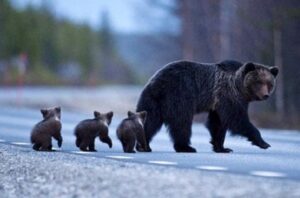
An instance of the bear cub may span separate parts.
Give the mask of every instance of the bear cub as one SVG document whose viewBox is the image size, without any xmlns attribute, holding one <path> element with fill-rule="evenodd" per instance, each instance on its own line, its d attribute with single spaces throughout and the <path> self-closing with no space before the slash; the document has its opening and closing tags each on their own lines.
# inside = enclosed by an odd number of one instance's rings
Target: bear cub
<svg viewBox="0 0 300 198">
<path fill-rule="evenodd" d="M 121 122 L 117 129 L 117 136 L 118 138 L 121 142 L 123 149 L 124 152 L 129 153 L 135 153 L 134 148 L 136 145 L 136 150 L 141 152 L 145 152 L 148 151 L 145 135 L 144 130 L 144 124 L 146 120 L 147 114 L 147 112 L 145 111 L 134 113 L 130 111 L 128 111 L 128 117 Z"/>
<path fill-rule="evenodd" d="M 60 122 L 61 114 L 61 108 L 59 107 L 53 107 L 55 108 L 42 109 L 40 110 L 43 116 L 43 120 L 35 125 L 31 133 L 31 142 L 33 145 L 33 149 L 37 151 L 52 151 L 52 143 L 51 139 L 52 137 L 57 140 L 58 144 L 58 147 L 61 147 L 63 139 L 61 135 L 61 120 Z"/>
<path fill-rule="evenodd" d="M 110 149 L 112 146 L 112 141 L 108 134 L 109 130 L 108 127 L 110 124 L 113 116 L 113 112 L 110 112 L 103 114 L 97 111 L 94 111 L 94 119 L 87 119 L 82 121 L 76 126 L 75 130 L 76 142 L 76 146 L 80 148 L 81 151 L 90 151 L 94 152 L 98 150 L 95 149 L 95 138 L 99 136 L 100 140 L 101 141 L 108 144 Z"/>
</svg>

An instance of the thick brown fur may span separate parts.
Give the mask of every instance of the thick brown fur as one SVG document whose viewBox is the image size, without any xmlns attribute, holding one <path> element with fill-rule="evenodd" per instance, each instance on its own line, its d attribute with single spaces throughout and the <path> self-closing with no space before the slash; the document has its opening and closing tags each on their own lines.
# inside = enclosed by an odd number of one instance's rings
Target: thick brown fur
<svg viewBox="0 0 300 198">
<path fill-rule="evenodd" d="M 135 113 L 134 113 L 130 111 L 128 113 L 128 118 L 124 119 L 120 124 L 117 129 L 117 136 L 121 143 L 123 148 L 123 151 L 127 153 L 135 153 L 134 148 L 136 145 L 136 150 L 141 151 L 139 152 L 144 152 L 148 151 L 147 145 L 145 137 L 143 125 L 144 125 L 147 116 L 147 112 L 144 111 Z"/>
<path fill-rule="evenodd" d="M 250 102 L 264 100 L 268 98 L 274 89 L 275 85 L 275 79 L 278 73 L 278 67 L 269 67 L 261 64 L 249 62 L 244 64 L 237 61 L 228 60 L 218 63 L 206 64 L 188 61 L 177 61 L 168 64 L 160 70 L 149 80 L 140 96 L 137 106 L 137 111 L 147 111 L 147 119 L 144 126 L 147 144 L 150 152 L 149 143 L 162 126 L 162 123 L 166 125 L 174 144 L 174 149 L 178 152 L 197 152 L 191 145 L 190 139 L 192 134 L 192 124 L 194 115 L 202 112 L 208 112 L 208 120 L 206 125 L 211 135 L 211 143 L 215 152 L 230 152 L 233 150 L 223 147 L 227 129 L 234 134 L 242 135 L 247 138 L 252 144 L 264 149 L 271 146 L 264 141 L 258 129 L 250 122 L 248 114 L 248 107 Z"/>
<path fill-rule="evenodd" d="M 109 145 L 110 149 L 112 146 L 112 142 L 110 137 L 109 136 L 109 131 L 108 127 L 110 124 L 113 116 L 113 112 L 109 112 L 104 114 L 99 113 L 98 111 L 94 111 L 94 119 L 89 119 L 81 121 L 76 127 L 74 133 L 76 137 L 76 146 L 80 148 L 81 151 L 97 151 L 95 148 L 95 141 L 96 137 L 99 137 L 100 141 Z"/>
<path fill-rule="evenodd" d="M 41 109 L 41 112 L 43 116 L 43 120 L 35 125 L 31 133 L 31 142 L 33 145 L 33 149 L 37 151 L 52 151 L 52 143 L 51 139 L 52 137 L 58 141 L 58 147 L 61 147 L 63 139 L 61 135 L 61 124 L 60 120 L 61 114 L 61 108 L 59 107 L 53 107 L 55 108 Z"/>
</svg>

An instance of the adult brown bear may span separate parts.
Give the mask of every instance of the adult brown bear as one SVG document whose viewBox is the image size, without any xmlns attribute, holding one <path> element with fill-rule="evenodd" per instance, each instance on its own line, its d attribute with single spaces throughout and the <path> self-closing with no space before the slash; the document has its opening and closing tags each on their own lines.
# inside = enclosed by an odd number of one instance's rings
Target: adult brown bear
<svg viewBox="0 0 300 198">
<path fill-rule="evenodd" d="M 205 64 L 187 61 L 180 61 L 169 63 L 155 74 L 149 81 L 142 92 L 137 105 L 137 111 L 147 111 L 147 119 L 144 126 L 145 133 L 148 146 L 150 141 L 164 123 L 167 127 L 174 144 L 174 149 L 178 152 L 196 152 L 196 149 L 190 146 L 191 128 L 194 114 L 204 112 L 208 112 L 208 119 L 206 125 L 210 132 L 211 136 L 211 143 L 215 152 L 231 152 L 232 150 L 223 146 L 226 133 L 228 129 L 234 134 L 238 134 L 248 138 L 252 144 L 264 149 L 271 146 L 263 140 L 257 128 L 250 123 L 248 115 L 248 106 L 250 102 L 258 100 L 264 100 L 268 98 L 274 89 L 275 83 L 275 78 L 278 73 L 278 67 L 268 67 L 264 65 L 250 62 L 243 64 L 239 62 L 231 60 L 227 60 L 216 64 Z M 151 151 L 150 146 L 148 151 Z"/>
</svg>

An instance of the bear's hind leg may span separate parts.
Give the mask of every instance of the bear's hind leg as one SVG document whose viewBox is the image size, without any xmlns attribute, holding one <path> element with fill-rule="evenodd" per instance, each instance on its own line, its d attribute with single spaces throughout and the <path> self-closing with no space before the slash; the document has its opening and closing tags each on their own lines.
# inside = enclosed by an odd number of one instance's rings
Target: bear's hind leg
<svg viewBox="0 0 300 198">
<path fill-rule="evenodd" d="M 169 120 L 166 124 L 168 127 L 170 135 L 174 143 L 174 148 L 176 152 L 197 152 L 196 149 L 190 146 L 191 131 L 192 123 L 193 118 L 180 120 L 182 118 L 175 117 L 177 118 L 173 120 Z M 179 119 L 180 121 L 180 123 L 178 123 L 178 121 Z"/>
<path fill-rule="evenodd" d="M 44 141 L 41 146 L 41 149 L 39 150 L 44 151 L 52 151 L 52 149 L 51 138 L 50 141 Z"/>
<path fill-rule="evenodd" d="M 95 149 L 95 139 L 96 138 L 92 139 L 91 138 L 89 146 L 87 147 L 89 147 L 89 151 L 96 152 L 98 151 Z"/>
<path fill-rule="evenodd" d="M 89 144 L 89 142 L 85 137 L 84 140 L 83 138 L 79 147 L 81 151 L 88 151 L 87 148 Z"/>
<path fill-rule="evenodd" d="M 209 131 L 211 136 L 211 140 L 210 142 L 213 146 L 213 151 L 219 153 L 228 153 L 233 151 L 232 149 L 228 148 L 224 148 L 224 142 L 226 134 L 227 128 L 223 126 L 218 115 L 216 111 L 210 111 L 208 115 L 208 118 L 206 123 L 206 127 L 207 127 Z"/>
<path fill-rule="evenodd" d="M 151 111 L 147 111 L 147 116 L 146 121 L 144 127 L 145 136 L 146 140 L 146 144 L 147 149 L 144 151 L 149 152 L 153 151 L 152 150 L 149 144 L 152 139 L 157 133 L 160 129 L 163 123 L 161 119 L 161 115 L 157 112 L 158 113 L 154 113 L 153 110 Z"/>
<path fill-rule="evenodd" d="M 136 140 L 135 139 L 131 139 L 127 141 L 126 140 L 126 144 L 124 144 L 124 152 L 129 153 L 135 153 L 134 148 Z"/>
<path fill-rule="evenodd" d="M 34 144 L 32 148 L 37 151 L 39 151 L 39 150 L 41 146 L 41 144 L 35 143 Z"/>
</svg>

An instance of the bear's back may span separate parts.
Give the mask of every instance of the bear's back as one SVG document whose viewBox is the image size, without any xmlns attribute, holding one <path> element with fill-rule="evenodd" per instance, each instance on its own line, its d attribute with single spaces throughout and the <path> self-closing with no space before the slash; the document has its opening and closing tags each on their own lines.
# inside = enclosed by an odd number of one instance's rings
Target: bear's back
<svg viewBox="0 0 300 198">
<path fill-rule="evenodd" d="M 106 126 L 100 120 L 94 119 L 87 119 L 82 121 L 76 126 L 75 131 L 75 135 L 86 136 L 97 136 L 100 131 L 103 130 L 108 130 Z"/>
<path fill-rule="evenodd" d="M 167 92 L 172 92 L 176 90 L 180 89 L 180 93 L 188 92 L 197 94 L 200 90 L 204 91 L 205 90 L 209 90 L 213 86 L 215 73 L 216 69 L 216 64 L 204 63 L 200 63 L 181 60 L 183 61 L 176 61 L 168 64 L 161 69 L 152 76 L 144 88 L 144 92 L 148 92 L 152 97 L 157 98 L 163 95 L 171 95 Z"/>
<path fill-rule="evenodd" d="M 143 130 L 143 127 L 137 120 L 129 118 L 127 118 L 123 120 L 118 127 L 117 133 L 122 134 L 130 134 L 135 133 L 141 130 Z"/>
<path fill-rule="evenodd" d="M 224 61 L 217 63 L 218 68 L 224 71 L 229 72 L 236 72 L 239 68 L 243 66 L 244 65 L 240 62 L 233 60 L 224 60 Z"/>
<path fill-rule="evenodd" d="M 58 131 L 62 130 L 61 129 L 61 122 L 57 120 L 51 119 L 46 119 L 48 120 L 43 120 L 35 125 L 32 130 L 30 139 L 32 143 L 39 142 L 43 141 L 43 140 L 51 138 L 52 135 Z"/>
</svg>

